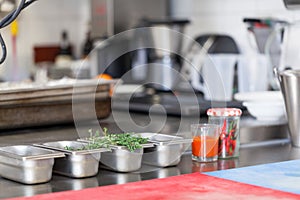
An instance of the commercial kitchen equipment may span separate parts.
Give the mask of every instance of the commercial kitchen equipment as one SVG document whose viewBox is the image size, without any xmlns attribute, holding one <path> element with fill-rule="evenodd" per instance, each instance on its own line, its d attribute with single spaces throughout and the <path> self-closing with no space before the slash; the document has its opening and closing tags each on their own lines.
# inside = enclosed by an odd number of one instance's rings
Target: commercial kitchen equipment
<svg viewBox="0 0 300 200">
<path fill-rule="evenodd" d="M 279 85 L 277 79 L 274 75 L 273 70 L 274 67 L 278 67 L 282 64 L 281 61 L 282 54 L 284 50 L 284 46 L 285 28 L 289 23 L 286 21 L 273 18 L 245 18 L 243 21 L 247 26 L 249 42 L 252 47 L 252 50 L 257 53 L 265 55 L 269 62 L 264 64 L 269 66 L 267 66 L 267 77 L 270 88 L 277 90 L 279 89 Z"/>
<path fill-rule="evenodd" d="M 234 40 L 231 36 L 222 34 L 205 34 L 195 37 L 195 41 L 191 42 L 189 49 L 187 53 L 187 57 L 190 58 L 192 63 L 185 62 L 182 71 L 183 73 L 187 73 L 190 78 L 191 84 L 194 89 L 203 93 L 205 100 L 220 101 L 231 101 L 234 93 L 238 92 L 238 83 L 240 83 L 239 76 L 238 78 L 237 62 L 240 52 L 239 48 Z"/>
<path fill-rule="evenodd" d="M 149 35 L 153 43 L 153 48 L 149 52 L 149 58 L 146 63 L 138 63 L 147 66 L 143 67 L 147 74 L 145 82 L 151 87 L 157 90 L 161 90 L 166 91 L 173 90 L 175 86 L 180 78 L 181 60 L 183 37 L 179 34 L 174 34 L 174 32 L 183 34 L 186 26 L 190 21 L 186 19 L 182 20 L 174 19 L 168 19 L 164 20 L 148 20 L 145 22 L 145 26 L 150 27 L 149 31 Z"/>
</svg>

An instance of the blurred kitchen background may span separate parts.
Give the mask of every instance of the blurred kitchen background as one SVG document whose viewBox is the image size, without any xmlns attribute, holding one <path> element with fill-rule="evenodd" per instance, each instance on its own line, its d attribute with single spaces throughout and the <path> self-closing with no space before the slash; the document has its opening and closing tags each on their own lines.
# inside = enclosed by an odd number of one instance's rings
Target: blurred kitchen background
<svg viewBox="0 0 300 200">
<path fill-rule="evenodd" d="M 236 43 L 240 54 L 245 55 L 249 55 L 258 50 L 253 47 L 247 28 L 248 24 L 245 22 L 245 18 L 256 19 L 272 19 L 286 21 L 297 21 L 300 17 L 300 11 L 289 10 L 286 8 L 283 0 L 250 0 L 246 1 L 234 0 L 212 0 L 208 1 L 204 0 L 154 0 L 150 1 L 144 0 L 55 0 L 49 1 L 45 0 L 39 0 L 22 12 L 18 19 L 18 29 L 16 43 L 16 56 L 13 55 L 12 33 L 9 27 L 3 30 L 3 34 L 8 48 L 8 55 L 6 61 L 0 68 L 0 79 L 4 81 L 21 80 L 29 78 L 38 68 L 39 62 L 43 63 L 43 58 L 37 58 L 36 55 L 46 47 L 60 46 L 62 32 L 66 31 L 73 50 L 73 60 L 78 60 L 83 58 L 83 46 L 90 30 L 92 40 L 93 39 L 100 41 L 108 37 L 121 32 L 138 26 L 141 22 L 143 18 L 150 19 L 159 19 L 163 18 L 174 19 L 182 19 L 191 21 L 185 27 L 184 33 L 190 37 L 195 38 L 200 35 L 209 34 L 215 34 L 226 35 L 232 37 Z M 189 45 L 183 41 L 183 49 Z M 94 70 L 93 75 L 98 74 Z"/>
</svg>

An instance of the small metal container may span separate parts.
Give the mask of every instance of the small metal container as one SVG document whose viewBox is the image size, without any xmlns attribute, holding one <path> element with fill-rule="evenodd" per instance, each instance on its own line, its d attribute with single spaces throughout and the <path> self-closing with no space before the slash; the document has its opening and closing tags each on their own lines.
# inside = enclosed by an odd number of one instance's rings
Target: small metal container
<svg viewBox="0 0 300 200">
<path fill-rule="evenodd" d="M 154 147 L 149 148 L 145 148 L 144 151 L 143 155 L 142 162 L 143 163 L 160 167 L 174 166 L 178 164 L 181 160 L 181 156 L 185 150 L 185 144 L 189 144 L 193 141 L 190 139 L 185 139 L 182 137 L 162 134 L 152 133 L 141 133 L 137 135 L 139 135 L 144 138 L 149 138 L 149 142 L 153 143 Z"/>
<path fill-rule="evenodd" d="M 98 173 L 99 163 L 102 151 L 103 152 L 111 151 L 107 148 L 103 148 L 88 150 L 76 150 L 81 148 L 87 145 L 87 143 L 76 141 L 58 141 L 56 142 L 51 142 L 40 144 L 34 144 L 37 146 L 55 150 L 63 152 L 65 155 L 65 157 L 56 159 L 53 169 L 55 173 L 75 178 L 80 178 L 93 176 Z M 66 150 L 66 146 L 70 148 L 75 149 L 75 150 Z"/>
<path fill-rule="evenodd" d="M 143 149 L 146 148 L 153 147 L 152 143 L 141 144 L 142 148 L 130 152 L 125 146 L 110 145 L 111 152 L 104 152 L 101 154 L 100 163 L 104 165 L 103 167 L 107 169 L 119 172 L 129 172 L 136 171 L 141 168 L 142 161 Z M 80 139 L 77 141 L 88 142 L 92 142 L 88 139 Z"/>
<path fill-rule="evenodd" d="M 19 182 L 27 184 L 34 184 L 48 182 L 52 177 L 52 170 L 54 162 L 54 158 L 64 157 L 63 153 L 45 149 L 40 148 L 28 145 L 16 145 L 14 146 L 8 146 L 0 148 L 0 176 Z"/>
<path fill-rule="evenodd" d="M 126 148 L 122 146 L 111 146 L 112 150 L 111 152 L 104 152 L 100 158 L 100 162 L 108 168 L 115 171 L 122 172 L 128 172 L 135 171 L 141 168 L 142 158 L 143 152 L 143 148 L 137 149 L 131 152 Z"/>
</svg>

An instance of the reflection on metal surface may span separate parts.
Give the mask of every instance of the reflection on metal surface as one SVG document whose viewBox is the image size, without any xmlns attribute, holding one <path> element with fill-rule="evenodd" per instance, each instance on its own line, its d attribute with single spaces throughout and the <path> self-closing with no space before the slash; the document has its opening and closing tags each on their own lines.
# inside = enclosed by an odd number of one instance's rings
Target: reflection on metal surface
<svg viewBox="0 0 300 200">
<path fill-rule="evenodd" d="M 193 161 L 192 166 L 192 172 L 203 172 L 216 171 L 218 168 L 218 163 L 216 162 L 207 162 L 203 163 L 201 162 L 197 162 Z"/>
<path fill-rule="evenodd" d="M 149 176 L 156 178 L 166 178 L 166 177 L 179 175 L 181 174 L 179 169 L 176 167 L 167 167 L 165 168 L 157 168 L 156 170 L 149 172 L 148 173 Z"/>
<path fill-rule="evenodd" d="M 96 177 L 84 178 L 78 179 L 70 178 L 62 176 L 55 176 L 55 177 L 51 182 L 51 184 L 53 188 L 53 192 L 63 191 L 70 190 L 80 190 L 85 188 L 98 187 L 99 185 L 98 179 Z"/>
<path fill-rule="evenodd" d="M 238 158 L 233 158 L 235 159 L 225 159 L 223 160 L 219 159 L 218 162 L 218 170 L 221 170 L 234 168 L 238 167 L 238 160 L 239 162 Z"/>
<path fill-rule="evenodd" d="M 140 173 L 121 173 L 104 170 L 101 170 L 98 175 L 97 178 L 99 182 L 99 185 L 107 185 L 118 184 L 122 184 L 126 183 L 131 182 L 141 181 L 141 178 Z"/>
<path fill-rule="evenodd" d="M 35 185 L 23 185 L 9 180 L 3 179 L 0 178 L 0 192 L 0 198 L 9 198 L 23 196 L 33 196 L 39 194 L 47 193 L 51 193 L 52 192 L 52 188 L 50 183 L 41 184 Z"/>
</svg>

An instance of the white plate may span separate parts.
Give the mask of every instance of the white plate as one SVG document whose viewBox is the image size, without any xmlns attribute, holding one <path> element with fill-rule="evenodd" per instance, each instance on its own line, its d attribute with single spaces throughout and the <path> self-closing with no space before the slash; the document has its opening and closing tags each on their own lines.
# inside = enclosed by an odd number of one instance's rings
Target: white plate
<svg viewBox="0 0 300 200">
<path fill-rule="evenodd" d="M 286 114 L 285 107 L 283 101 L 278 101 L 274 100 L 276 101 L 253 101 L 243 102 L 243 105 L 246 107 L 250 114 L 258 120 L 262 121 L 266 121 L 285 120 L 286 118 Z"/>
<path fill-rule="evenodd" d="M 237 93 L 234 95 L 234 99 L 240 101 L 265 101 L 263 102 L 272 101 L 283 101 L 283 97 L 281 91 L 263 91 L 259 92 L 251 92 Z"/>
</svg>

